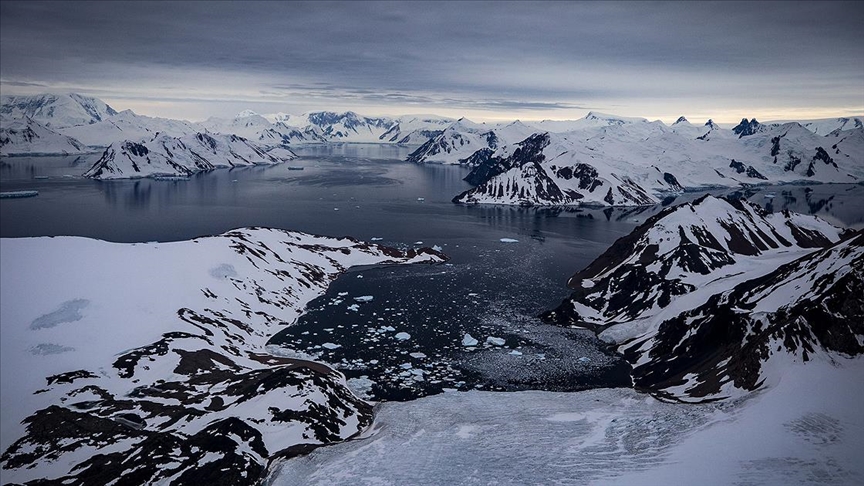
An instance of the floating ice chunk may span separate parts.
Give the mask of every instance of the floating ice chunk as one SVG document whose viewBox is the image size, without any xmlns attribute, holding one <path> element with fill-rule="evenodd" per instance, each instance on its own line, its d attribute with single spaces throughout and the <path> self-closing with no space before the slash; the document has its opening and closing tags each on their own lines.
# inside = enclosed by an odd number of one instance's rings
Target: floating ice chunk
<svg viewBox="0 0 864 486">
<path fill-rule="evenodd" d="M 351 311 L 358 312 L 359 310 L 359 305 L 357 304 L 352 304 L 347 307 L 347 309 Z"/>
<path fill-rule="evenodd" d="M 416 245 L 422 245 L 423 243 L 423 241 L 417 241 L 413 243 Z"/>
<path fill-rule="evenodd" d="M 436 251 L 440 252 L 444 250 L 443 249 L 442 247 L 438 245 L 435 245 L 431 248 L 435 251 Z"/>
<path fill-rule="evenodd" d="M 369 241 L 381 241 L 384 239 L 380 237 L 373 237 L 369 239 L 371 240 Z"/>
<path fill-rule="evenodd" d="M 411 338 L 411 334 L 404 332 L 398 332 L 394 337 L 398 340 L 402 341 L 407 340 Z"/>
<path fill-rule="evenodd" d="M 523 354 L 523 353 L 517 350 L 513 350 L 508 354 L 515 356 L 522 356 Z"/>
<path fill-rule="evenodd" d="M 339 211 L 339 208 L 334 208 L 334 211 Z"/>
<path fill-rule="evenodd" d="M 578 358 L 578 360 L 579 362 L 584 363 L 590 362 L 590 358 L 585 357 L 582 357 Z"/>
<path fill-rule="evenodd" d="M 413 358 L 422 359 L 427 357 L 424 353 L 420 352 L 415 352 L 408 354 Z"/>
<path fill-rule="evenodd" d="M 341 345 L 336 344 L 328 342 L 321 345 L 324 348 L 331 350 L 337 349 L 341 347 Z"/>
<path fill-rule="evenodd" d="M 592 288 L 596 285 L 595 284 L 592 280 L 588 279 L 582 279 L 581 284 L 582 288 Z"/>
<path fill-rule="evenodd" d="M 375 383 L 366 375 L 355 378 L 351 378 L 346 381 L 348 388 L 357 396 L 364 399 L 369 399 L 372 395 L 372 388 Z"/>
<path fill-rule="evenodd" d="M 425 201 L 425 198 L 423 197 L 419 197 L 418 196 L 417 201 Z"/>
<path fill-rule="evenodd" d="M 463 337 L 462 341 L 462 345 L 470 347 L 471 346 L 475 346 L 480 342 L 469 334 L 467 332 Z"/>
<path fill-rule="evenodd" d="M 408 363 L 404 363 L 400 365 L 400 368 L 407 370 L 413 368 L 413 364 L 409 362 Z"/>
<path fill-rule="evenodd" d="M 81 320 L 83 316 L 80 311 L 87 307 L 91 301 L 85 299 L 74 299 L 63 303 L 53 312 L 43 315 L 32 321 L 29 327 L 33 330 L 56 327 L 55 326 L 62 323 L 74 322 Z"/>
<path fill-rule="evenodd" d="M 364 278 L 363 277 L 363 276 L 364 275 L 360 274 L 355 278 L 360 279 Z"/>
<path fill-rule="evenodd" d="M 348 292 L 339 292 L 337 295 L 340 297 L 344 297 L 348 295 Z"/>
<path fill-rule="evenodd" d="M 505 339 L 497 337 L 490 336 L 486 338 L 486 343 L 491 344 L 497 346 L 502 346 L 506 343 Z"/>
<path fill-rule="evenodd" d="M 354 298 L 355 301 L 360 302 L 369 302 L 371 301 L 375 298 L 372 296 L 366 295 L 368 296 L 359 296 Z"/>
<path fill-rule="evenodd" d="M 520 240 L 509 238 L 501 238 L 499 241 L 503 243 L 518 243 L 519 241 Z"/>
</svg>

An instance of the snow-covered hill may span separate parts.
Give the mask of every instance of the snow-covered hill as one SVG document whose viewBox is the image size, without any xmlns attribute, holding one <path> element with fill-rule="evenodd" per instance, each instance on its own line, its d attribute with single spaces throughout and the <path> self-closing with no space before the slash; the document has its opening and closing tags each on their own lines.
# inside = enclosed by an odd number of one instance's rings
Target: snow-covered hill
<svg viewBox="0 0 864 486">
<path fill-rule="evenodd" d="M 73 137 L 89 146 L 96 147 L 107 147 L 113 143 L 126 140 L 139 142 L 144 140 L 151 139 L 158 134 L 168 135 L 176 137 L 194 134 L 203 130 L 197 125 L 186 121 L 152 117 L 136 114 L 130 110 L 125 110 L 93 124 L 81 125 L 59 129 L 61 133 Z"/>
<path fill-rule="evenodd" d="M 68 94 L 46 94 L 31 96 L 1 96 L 0 101 L 0 114 L 16 118 L 29 117 L 47 127 L 54 129 L 96 123 L 116 114 L 115 110 L 99 99 L 72 93 Z"/>
<path fill-rule="evenodd" d="M 623 120 L 617 124 L 605 119 L 606 124 L 595 124 L 564 133 L 537 132 L 532 138 L 543 134 L 548 140 L 541 152 L 530 158 L 512 159 L 528 139 L 509 145 L 478 149 L 469 157 L 450 157 L 478 167 L 465 179 L 477 187 L 456 197 L 455 202 L 536 205 L 567 205 L 574 204 L 633 205 L 654 203 L 667 194 L 690 190 L 774 183 L 856 183 L 864 181 L 864 128 L 832 132 L 824 136 L 818 135 L 798 124 L 764 125 L 755 120 L 744 120 L 730 131 L 710 122 L 701 126 L 692 125 L 685 119 L 680 119 L 670 127 L 658 121 Z M 447 135 L 452 141 L 475 136 L 475 130 L 455 130 Z M 576 173 L 590 173 L 590 177 L 573 181 Z"/>
<path fill-rule="evenodd" d="M 818 218 L 787 212 L 771 214 L 743 200 L 728 200 L 706 196 L 694 202 L 666 209 L 621 239 L 567 283 L 575 292 L 559 307 L 543 316 L 551 322 L 592 328 L 605 340 L 616 345 L 633 367 L 634 384 L 661 397 L 685 401 L 701 401 L 733 396 L 759 387 L 771 377 L 772 361 L 807 360 L 815 354 L 834 352 L 856 355 L 864 351 L 864 234 L 850 235 Z"/>
<path fill-rule="evenodd" d="M 88 152 L 87 146 L 74 138 L 63 135 L 48 128 L 28 117 L 20 118 L 11 118 L 4 115 L 0 119 L 0 155 L 6 156 L 10 155 L 37 154 L 78 154 Z"/>
<path fill-rule="evenodd" d="M 166 135 L 159 135 L 148 141 L 140 142 L 126 140 L 111 144 L 96 163 L 83 175 L 88 178 L 103 179 L 136 178 L 158 176 L 171 176 L 184 177 L 198 172 L 220 168 L 268 164 L 273 164 L 293 158 L 294 154 L 289 150 L 279 147 L 277 156 L 269 152 L 265 148 L 236 135 L 221 135 L 202 133 L 177 138 Z"/>
<path fill-rule="evenodd" d="M 538 130 L 519 121 L 506 124 L 492 125 L 478 124 L 466 119 L 462 118 L 446 127 L 443 131 L 427 141 L 408 156 L 408 162 L 424 163 L 462 164 L 472 166 L 476 165 L 487 158 L 501 146 L 519 142 Z"/>
<path fill-rule="evenodd" d="M 265 343 L 284 326 L 293 324 L 306 306 L 349 266 L 390 263 L 442 262 L 443 255 L 428 249 L 399 251 L 346 238 L 336 239 L 278 230 L 247 227 L 216 236 L 175 243 L 118 244 L 77 237 L 3 239 L 0 249 L 0 296 L 2 300 L 0 336 L 0 407 L 1 411 L 0 460 L 4 484 L 42 480 L 86 485 L 119 484 L 258 484 L 269 461 L 278 456 L 293 456 L 320 445 L 340 441 L 359 433 L 371 423 L 371 407 L 348 391 L 344 376 L 322 364 L 270 355 Z"/>
</svg>

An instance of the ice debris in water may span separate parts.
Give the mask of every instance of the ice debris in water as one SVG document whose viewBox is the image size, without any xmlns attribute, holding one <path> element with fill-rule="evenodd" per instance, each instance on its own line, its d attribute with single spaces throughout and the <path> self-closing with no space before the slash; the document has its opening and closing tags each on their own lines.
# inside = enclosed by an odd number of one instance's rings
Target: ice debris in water
<svg viewBox="0 0 864 486">
<path fill-rule="evenodd" d="M 336 349 L 341 347 L 341 345 L 336 344 L 328 342 L 321 345 L 321 346 L 327 349 L 332 350 Z"/>
<path fill-rule="evenodd" d="M 398 332 L 394 337 L 398 340 L 402 341 L 407 340 L 411 338 L 411 334 L 404 332 Z"/>
<path fill-rule="evenodd" d="M 358 312 L 359 310 L 359 305 L 355 304 L 354 304 L 347 306 L 347 309 L 351 311 Z"/>
<path fill-rule="evenodd" d="M 462 341 L 462 345 L 465 346 L 475 346 L 480 342 L 469 334 L 467 333 L 466 333 L 463 338 Z"/>
<path fill-rule="evenodd" d="M 375 298 L 372 296 L 367 295 L 365 296 L 359 296 L 354 298 L 355 301 L 360 302 L 369 302 L 373 300 Z"/>
<path fill-rule="evenodd" d="M 520 240 L 509 238 L 501 238 L 499 241 L 503 243 L 518 243 L 519 241 Z"/>
<path fill-rule="evenodd" d="M 497 337 L 490 336 L 486 338 L 486 343 L 491 344 L 497 346 L 502 346 L 506 343 L 505 339 Z"/>
</svg>

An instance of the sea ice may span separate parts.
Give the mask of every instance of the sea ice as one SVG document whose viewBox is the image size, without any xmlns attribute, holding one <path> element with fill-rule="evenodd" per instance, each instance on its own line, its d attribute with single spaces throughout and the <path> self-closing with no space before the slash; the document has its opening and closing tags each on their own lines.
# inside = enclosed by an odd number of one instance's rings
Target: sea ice
<svg viewBox="0 0 864 486">
<path fill-rule="evenodd" d="M 503 243 L 518 243 L 519 241 L 520 240 L 509 238 L 501 238 L 499 241 Z"/>
<path fill-rule="evenodd" d="M 497 346 L 503 346 L 506 342 L 506 340 L 502 338 L 490 336 L 486 338 L 486 343 L 491 344 Z"/>
<path fill-rule="evenodd" d="M 336 344 L 328 342 L 321 345 L 321 346 L 327 349 L 332 350 L 336 349 L 341 347 L 341 345 Z"/>
<path fill-rule="evenodd" d="M 402 341 L 407 340 L 411 338 L 411 334 L 404 332 L 400 332 L 394 335 L 394 337 L 398 340 Z"/>
<path fill-rule="evenodd" d="M 369 302 L 371 301 L 375 298 L 372 296 L 366 295 L 368 296 L 359 296 L 354 298 L 355 301 L 360 302 Z"/>
</svg>

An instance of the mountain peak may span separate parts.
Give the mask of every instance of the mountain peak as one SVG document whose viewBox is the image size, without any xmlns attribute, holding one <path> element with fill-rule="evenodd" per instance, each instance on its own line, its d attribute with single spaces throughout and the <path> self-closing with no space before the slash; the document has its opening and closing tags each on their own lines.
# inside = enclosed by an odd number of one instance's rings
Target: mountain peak
<svg viewBox="0 0 864 486">
<path fill-rule="evenodd" d="M 260 116 L 260 114 L 252 110 L 248 109 L 240 112 L 234 117 L 237 118 L 243 118 L 255 116 Z"/>
<path fill-rule="evenodd" d="M 683 116 L 681 116 L 672 124 L 675 125 L 682 123 L 689 123 L 687 119 Z"/>
</svg>

